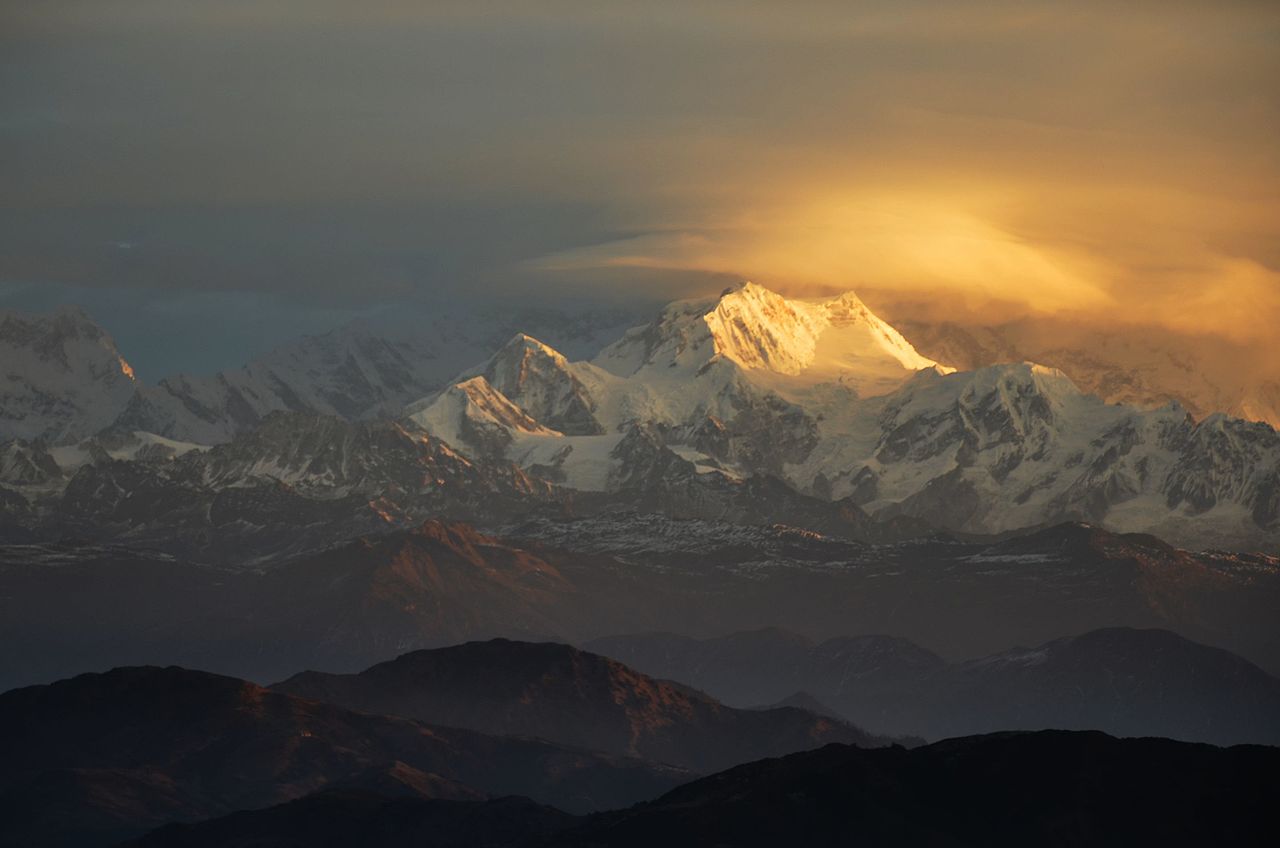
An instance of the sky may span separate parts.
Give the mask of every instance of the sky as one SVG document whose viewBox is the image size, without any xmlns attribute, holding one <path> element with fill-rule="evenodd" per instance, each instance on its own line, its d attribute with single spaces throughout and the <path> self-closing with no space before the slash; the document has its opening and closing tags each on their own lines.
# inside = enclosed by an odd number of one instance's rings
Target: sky
<svg viewBox="0 0 1280 848">
<path fill-rule="evenodd" d="M 289 336 L 375 312 L 461 301 L 661 300 L 707 293 L 744 278 L 797 295 L 853 288 L 886 316 L 980 324 L 1029 318 L 1175 331 L 1231 341 L 1280 366 L 1280 4 L 1272 2 L 749 2 L 402 2 L 398 0 L 83 0 L 0 1 L 0 304 L 36 309 L 74 299 L 144 350 L 141 371 L 224 368 Z"/>
</svg>

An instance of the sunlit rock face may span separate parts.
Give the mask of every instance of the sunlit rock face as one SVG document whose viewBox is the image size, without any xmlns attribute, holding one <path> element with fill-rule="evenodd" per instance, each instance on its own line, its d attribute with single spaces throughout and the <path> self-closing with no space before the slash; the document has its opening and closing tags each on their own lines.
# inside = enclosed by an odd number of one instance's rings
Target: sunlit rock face
<svg viewBox="0 0 1280 848">
<path fill-rule="evenodd" d="M 717 356 L 727 359 L 744 368 L 812 379 L 836 379 L 865 389 L 890 387 L 911 372 L 939 364 L 919 354 L 897 331 L 873 314 L 851 291 L 834 298 L 809 300 L 789 299 L 751 282 L 724 291 L 719 298 L 709 301 L 682 301 L 671 304 L 653 324 L 633 331 L 603 351 L 594 361 L 596 365 L 621 376 L 634 376 L 643 371 L 664 368 L 700 369 Z"/>
</svg>

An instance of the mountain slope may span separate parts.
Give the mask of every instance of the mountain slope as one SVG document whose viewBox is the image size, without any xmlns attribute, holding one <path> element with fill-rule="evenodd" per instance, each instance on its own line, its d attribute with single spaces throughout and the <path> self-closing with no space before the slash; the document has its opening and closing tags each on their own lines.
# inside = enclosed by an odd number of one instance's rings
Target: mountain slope
<svg viewBox="0 0 1280 848">
<path fill-rule="evenodd" d="M 880 522 L 904 517 L 964 533 L 1001 533 L 1069 520 L 1099 522 L 1119 531 L 1156 533 L 1177 543 L 1201 547 L 1272 547 L 1280 543 L 1280 436 L 1272 428 L 1216 415 L 1197 422 L 1176 404 L 1153 410 L 1110 404 L 1080 391 L 1063 372 L 1025 361 L 954 373 L 921 355 L 851 294 L 825 301 L 790 300 L 752 284 L 728 290 L 718 300 L 673 303 L 650 325 L 633 330 L 590 362 L 573 363 L 536 341 L 516 339 L 512 349 L 537 351 L 547 365 L 535 397 L 514 383 L 502 383 L 521 398 L 514 399 L 486 380 L 485 389 L 506 412 L 468 430 L 442 397 L 416 406 L 415 420 L 472 455 L 501 458 L 579 490 L 617 492 L 638 478 L 632 445 L 639 434 L 653 442 L 639 462 L 669 452 L 709 479 L 742 480 L 766 475 L 779 478 L 801 493 L 856 506 Z M 589 412 L 604 434 L 571 435 L 547 425 L 539 416 L 561 416 L 544 402 L 554 383 L 561 403 L 571 397 L 580 421 Z M 480 371 L 496 374 L 494 360 Z"/>
<path fill-rule="evenodd" d="M 503 454 L 527 465 L 554 465 L 576 489 L 607 485 L 600 473 L 583 467 L 616 449 L 623 434 L 634 424 L 655 428 L 671 443 L 682 444 L 718 463 L 779 472 L 784 461 L 801 459 L 812 446 L 814 422 L 777 390 L 782 387 L 839 385 L 839 391 L 854 396 L 887 392 L 917 370 L 934 366 L 850 293 L 834 299 L 811 301 L 789 300 L 753 283 L 729 289 L 716 299 L 673 303 L 650 325 L 634 329 L 589 362 L 570 363 L 562 354 L 527 336 L 518 336 L 488 363 L 458 376 L 459 388 L 478 375 L 486 377 L 486 385 L 555 433 L 536 432 L 529 426 L 509 425 L 510 437 L 498 445 Z M 493 449 L 494 439 L 471 438 L 459 427 L 448 424 L 457 414 L 428 398 L 410 408 L 414 420 L 463 448 L 483 452 Z"/>
<path fill-rule="evenodd" d="M 121 355 L 111 337 L 77 307 L 61 307 L 47 315 L 35 315 L 0 309 L 0 442 L 17 439 L 62 443 L 80 440 L 111 424 L 128 403 L 136 384 L 132 368 Z"/>
<path fill-rule="evenodd" d="M 390 797 L 350 790 L 328 790 L 264 810 L 243 811 L 206 822 L 168 825 L 127 844 L 136 848 L 221 848 L 231 845 L 252 845 L 256 848 L 346 848 L 357 844 L 363 848 L 400 848 L 407 845 L 429 845 L 433 848 L 515 848 L 539 845 L 552 835 L 578 824 L 578 817 L 518 797 L 478 801 Z"/>
<path fill-rule="evenodd" d="M 516 335 L 486 363 L 479 373 L 495 389 L 528 413 L 530 417 L 551 429 L 567 435 L 598 435 L 604 430 L 594 416 L 594 403 L 564 356 L 557 351 L 522 333 Z"/>
<path fill-rule="evenodd" d="M 788 299 L 752 282 L 725 290 L 718 299 L 677 302 L 669 305 L 654 324 L 629 332 L 623 339 L 607 348 L 593 361 L 600 367 L 626 378 L 648 371 L 679 370 L 695 372 L 717 357 L 729 359 L 745 369 L 806 376 L 814 380 L 840 380 L 872 395 L 892 387 L 913 371 L 938 366 L 934 361 L 920 355 L 899 333 L 872 313 L 851 291 L 835 298 L 808 301 Z"/>
<path fill-rule="evenodd" d="M 1031 360 L 1063 370 L 1082 390 L 1112 402 L 1154 409 L 1176 402 L 1199 420 L 1216 412 L 1280 427 L 1280 376 L 1273 363 L 1259 362 L 1257 352 L 1229 343 L 1218 337 L 1179 333 L 1163 327 L 1134 327 L 1120 333 L 1111 328 L 1045 318 L 1028 319 L 991 326 L 968 327 L 946 322 L 925 322 L 907 316 L 897 326 L 924 353 L 959 370 L 974 370 L 995 364 Z"/>
<path fill-rule="evenodd" d="M 348 327 L 317 336 L 309 336 L 279 348 L 239 369 L 205 377 L 178 374 L 161 380 L 156 386 L 142 386 L 115 423 L 118 428 L 150 432 L 178 440 L 206 444 L 225 442 L 275 412 L 306 412 L 355 420 L 397 414 L 406 403 L 430 390 L 438 382 L 431 355 L 408 342 L 394 342 L 358 328 Z"/>
<path fill-rule="evenodd" d="M 509 478 L 509 498 L 490 508 L 492 486 L 464 484 L 428 496 L 419 459 L 408 457 L 400 474 L 367 450 L 389 429 L 383 419 L 351 423 L 348 418 L 389 414 L 426 383 L 407 372 L 440 365 L 353 330 L 313 339 L 246 369 L 244 379 L 216 378 L 241 394 L 206 397 L 194 388 L 178 406 L 227 432 L 187 434 L 236 446 L 195 457 L 197 445 L 149 433 L 179 434 L 160 420 L 121 416 L 112 430 L 74 446 L 14 445 L 0 457 L 0 483 L 28 502 L 5 508 L 28 538 L 65 488 L 90 520 L 70 515 L 68 524 L 91 538 L 137 485 L 170 516 L 184 516 L 151 495 L 194 480 L 206 493 L 173 492 L 197 514 L 208 497 L 243 500 L 229 490 L 246 484 L 288 487 L 288 497 L 321 495 L 331 502 L 300 525 L 335 524 L 351 535 L 375 529 L 369 512 L 418 520 L 434 510 L 457 518 L 541 508 L 547 501 L 574 502 L 580 514 L 608 505 L 666 514 L 762 523 L 782 522 L 829 532 L 835 525 L 820 513 L 843 514 L 857 538 L 896 538 L 931 527 L 969 534 L 1000 534 L 1069 521 L 1088 521 L 1119 531 L 1152 533 L 1186 547 L 1271 550 L 1280 544 L 1280 434 L 1268 426 L 1216 415 L 1198 421 L 1176 404 L 1152 410 L 1109 404 L 1081 392 L 1063 372 L 1031 363 L 1012 363 L 953 373 L 924 357 L 852 294 L 824 300 L 789 299 L 748 283 L 711 300 L 673 303 L 653 323 L 629 332 L 591 361 L 574 361 L 525 333 L 513 335 L 487 358 L 409 406 L 402 433 L 426 431 L 461 463 Z M 117 538 L 156 539 L 162 521 L 112 523 Z M 106 515 L 93 501 L 107 499 Z"/>
<path fill-rule="evenodd" d="M 1118 740 L 1099 733 L 1035 732 L 954 739 L 921 748 L 868 750 L 832 745 L 820 750 L 754 763 L 690 783 L 655 801 L 629 810 L 601 815 L 587 825 L 550 840 L 553 846 L 644 846 L 668 843 L 741 846 L 882 844 L 937 845 L 1200 845 L 1220 842 L 1265 846 L 1273 840 L 1271 804 L 1280 787 L 1280 750 L 1263 747 L 1216 748 L 1155 739 Z"/>
<path fill-rule="evenodd" d="M 731 709 L 697 692 L 636 673 L 620 663 L 564 645 L 493 641 L 407 654 L 352 676 L 305 672 L 274 686 L 274 690 L 364 711 L 398 715 L 504 735 L 533 736 L 565 744 L 668 763 L 703 772 L 836 741 L 875 745 L 879 741 L 851 727 L 791 707 L 758 712 Z"/>
<path fill-rule="evenodd" d="M 694 686 L 735 705 L 777 703 L 801 692 L 848 715 L 859 715 L 883 725 L 884 717 L 877 708 L 863 708 L 863 699 L 872 700 L 872 694 L 908 687 L 936 675 L 948 666 L 941 657 L 906 639 L 877 635 L 838 637 L 819 642 L 776 627 L 697 640 L 668 632 L 607 637 L 588 642 L 586 647 L 650 673 Z"/>
<path fill-rule="evenodd" d="M 262 576 L 246 598 L 245 616 L 256 623 L 245 638 L 252 644 L 256 630 L 263 640 L 277 643 L 276 667 L 322 663 L 348 668 L 399 653 L 411 647 L 446 645 L 495 635 L 530 638 L 562 637 L 578 628 L 591 601 L 549 561 L 462 524 L 428 521 L 413 529 L 359 540 L 289 562 Z"/>
<path fill-rule="evenodd" d="M 7 752 L 0 764 L 0 840 L 10 844 L 90 844 L 137 834 L 167 821 L 196 819 L 284 801 L 393 766 L 411 777 L 417 790 L 446 798 L 522 794 L 578 812 L 637 801 L 670 787 L 682 777 L 681 772 L 529 740 L 500 739 L 468 731 L 352 712 L 275 693 L 241 680 L 175 668 L 142 667 L 120 669 L 0 694 L 0 746 Z"/>
<path fill-rule="evenodd" d="M 898 706 L 904 722 L 933 737 L 993 731 L 997 729 L 1100 729 L 1114 735 L 1158 736 L 1217 744 L 1258 743 L 1280 746 L 1280 680 L 1227 651 L 1200 645 L 1166 631 L 1111 628 L 1053 641 L 1031 649 L 1016 649 L 958 665 L 940 677 L 922 684 L 932 708 L 917 720 L 919 700 L 907 698 Z"/>
<path fill-rule="evenodd" d="M 475 638 L 570 638 L 596 629 L 613 608 L 607 592 L 588 595 L 547 560 L 461 524 L 429 521 L 413 528 L 364 537 L 255 570 L 199 564 L 157 552 L 112 546 L 28 545 L 0 549 L 0 688 L 46 680 L 92 668 L 145 663 L 199 667 L 255 679 L 277 679 L 307 666 L 355 670 L 411 649 L 449 645 Z"/>
<path fill-rule="evenodd" d="M 151 432 L 178 440 L 206 444 L 221 443 L 254 426 L 273 412 L 302 412 L 358 421 L 399 415 L 405 405 L 447 385 L 449 378 L 494 352 L 518 330 L 542 333 L 580 354 L 594 353 L 626 323 L 626 312 L 585 309 L 537 310 L 519 307 L 489 307 L 456 312 L 434 308 L 424 316 L 410 311 L 396 321 L 356 322 L 328 332 L 288 342 L 239 368 L 208 376 L 176 374 L 161 380 L 156 386 L 142 386 L 116 424 L 118 428 Z"/>
<path fill-rule="evenodd" d="M 724 520 L 676 520 L 653 514 L 605 512 L 586 518 L 519 521 L 500 530 L 479 532 L 449 523 L 378 531 L 325 550 L 248 562 L 238 557 L 212 563 L 148 546 L 32 540 L 0 547 L 0 686 L 38 682 L 84 669 L 146 663 L 192 665 L 255 679 L 276 680 L 303 667 L 353 671 L 406 651 L 494 637 L 579 642 L 612 634 L 664 631 L 704 637 L 772 626 L 821 640 L 842 633 L 896 634 L 957 662 L 1106 627 L 1161 628 L 1241 655 L 1273 674 L 1280 672 L 1280 635 L 1274 621 L 1280 602 L 1280 561 L 1271 556 L 1181 552 L 1148 537 L 1115 536 L 1098 528 L 1068 525 L 998 542 L 935 537 L 876 545 L 792 527 L 747 526 Z M 265 520 L 261 489 L 227 489 L 245 498 L 221 538 L 263 542 L 245 522 Z M 741 707 L 775 702 L 803 689 L 832 706 L 834 699 L 798 678 L 776 690 L 738 699 L 697 679 L 698 687 Z M 279 540 L 296 533 L 313 542 L 336 530 L 340 515 L 315 514 L 315 526 L 272 526 Z M 685 676 L 615 656 L 647 674 L 690 682 Z M 859 723 L 882 730 L 875 715 L 852 714 Z"/>
<path fill-rule="evenodd" d="M 862 750 L 835 745 L 781 759 L 753 763 L 683 786 L 654 802 L 577 821 L 515 800 L 483 803 L 410 800 L 393 801 L 326 793 L 260 812 L 241 813 L 205 823 L 165 828 L 136 843 L 149 848 L 253 844 L 262 847 L 345 845 L 465 844 L 507 848 L 523 846 L 613 846 L 691 844 L 747 846 L 880 844 L 975 845 L 1125 845 L 1130 844 L 1203 845 L 1221 838 L 1240 845 L 1269 845 L 1269 801 L 1276 788 L 1277 751 L 1266 748 L 1218 749 L 1159 740 L 1116 740 L 1097 734 L 1044 732 L 958 739 L 919 749 Z"/>
<path fill-rule="evenodd" d="M 1157 736 L 1218 744 L 1280 744 L 1280 680 L 1228 651 L 1197 644 L 1168 631 L 1106 628 L 1028 648 L 1016 648 L 971 661 L 950 664 L 906 640 L 872 636 L 834 639 L 819 643 L 780 631 L 761 631 L 700 641 L 661 633 L 596 640 L 589 647 L 650 672 L 694 685 L 735 704 L 776 702 L 802 690 L 857 723 L 888 733 L 915 733 L 931 739 L 1003 730 L 1094 729 L 1121 736 Z"/>
<path fill-rule="evenodd" d="M 449 378 L 499 349 L 518 330 L 537 332 L 581 356 L 593 355 L 632 321 L 627 311 L 571 307 L 561 311 L 505 305 L 451 313 L 434 307 L 425 315 L 407 312 L 396 321 L 359 322 L 287 342 L 240 367 L 209 375 L 174 374 L 153 385 L 139 382 L 107 333 L 76 307 L 62 307 L 48 314 L 28 314 L 0 309 L 0 438 L 70 443 L 89 437 L 108 427 L 123 432 L 141 431 L 176 441 L 207 445 L 225 442 L 276 412 L 301 412 L 356 421 L 397 416 L 406 404 L 446 386 Z"/>
<path fill-rule="evenodd" d="M 352 423 L 340 419 L 300 413 L 273 413 L 254 428 L 210 449 L 175 448 L 149 440 L 140 440 L 120 457 L 102 447 L 110 435 L 97 436 L 72 467 L 53 478 L 41 451 L 5 449 L 4 466 L 36 480 L 29 487 L 14 486 L 29 502 L 27 530 L 34 536 L 50 540 L 74 538 L 147 544 L 210 561 L 253 563 L 269 557 L 291 556 L 368 533 L 415 525 L 428 517 L 469 518 L 516 515 L 564 508 L 565 494 L 507 463 L 470 460 L 411 424 L 385 420 Z"/>
</svg>

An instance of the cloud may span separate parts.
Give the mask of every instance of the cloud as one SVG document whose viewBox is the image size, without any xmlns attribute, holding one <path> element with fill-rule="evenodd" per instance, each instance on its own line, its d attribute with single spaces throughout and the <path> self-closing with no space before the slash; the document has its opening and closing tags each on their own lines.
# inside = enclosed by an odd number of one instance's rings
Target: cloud
<svg viewBox="0 0 1280 848">
<path fill-rule="evenodd" d="M 0 181 L 0 279 L 180 291 L 262 291 L 340 301 L 399 298 L 413 292 L 527 289 L 569 279 L 631 297 L 639 287 L 711 286 L 729 274 L 799 291 L 855 285 L 886 305 L 907 304 L 976 322 L 1049 314 L 1117 323 L 1149 322 L 1266 345 L 1280 314 L 1280 50 L 1280 6 L 1249 2 L 1144 4 L 985 2 L 467 3 L 123 0 L 113 4 L 62 1 L 6 7 L 0 26 Z"/>
</svg>

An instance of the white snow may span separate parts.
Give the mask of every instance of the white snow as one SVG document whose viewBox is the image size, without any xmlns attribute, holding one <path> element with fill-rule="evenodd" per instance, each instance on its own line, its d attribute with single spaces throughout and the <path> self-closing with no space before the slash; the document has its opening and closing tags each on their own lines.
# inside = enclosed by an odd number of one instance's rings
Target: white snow
<svg viewBox="0 0 1280 848">
<path fill-rule="evenodd" d="M 730 360 L 749 372 L 768 372 L 802 379 L 802 383 L 840 381 L 867 396 L 890 391 L 915 371 L 941 365 L 919 354 L 897 331 L 873 314 L 852 292 L 825 299 L 788 299 L 750 281 L 712 301 L 680 301 L 669 306 L 654 325 L 630 331 L 622 340 L 606 348 L 593 362 L 600 367 L 623 378 L 677 371 L 688 377 L 717 358 Z"/>
<path fill-rule="evenodd" d="M 27 440 L 40 438 L 53 443 L 70 443 L 84 438 L 110 425 L 125 407 L 136 388 L 133 370 L 120 353 L 110 336 L 77 307 L 61 307 L 49 314 L 38 315 L 0 309 L 0 441 L 15 438 Z"/>
<path fill-rule="evenodd" d="M 816 424 L 817 442 L 802 460 L 782 467 L 794 487 L 838 499 L 858 492 L 872 515 L 893 510 L 948 480 L 944 501 L 924 508 L 952 510 L 956 529 L 996 533 L 1095 512 L 1105 504 L 1107 526 L 1123 530 L 1156 530 L 1179 540 L 1191 529 L 1224 541 L 1258 535 L 1243 504 L 1280 461 L 1280 444 L 1272 431 L 1244 431 L 1227 419 L 1208 419 L 1192 431 L 1193 448 L 1185 444 L 1190 423 L 1176 404 L 1152 411 L 1107 402 L 1080 391 L 1062 371 L 1027 361 L 958 373 L 919 354 L 898 332 L 870 312 L 854 294 L 815 300 L 788 299 L 748 282 L 714 300 L 673 302 L 651 325 L 632 329 L 590 362 L 572 362 L 531 337 L 512 342 L 552 364 L 558 381 L 568 372 L 609 437 L 569 437 L 513 425 L 505 456 L 523 466 L 558 467 L 566 485 L 593 491 L 603 489 L 622 472 L 611 452 L 631 421 L 656 426 L 668 435 L 668 447 L 700 472 L 747 476 L 754 469 L 733 467 L 672 436 L 713 418 L 733 432 L 738 415 L 753 414 L 748 426 L 788 426 L 768 417 L 789 406 Z M 1220 504 L 1198 513 L 1186 501 L 1170 510 L 1168 489 L 1177 474 L 1192 476 L 1184 488 L 1210 491 Z M 472 450 L 457 427 L 419 417 L 417 421 L 465 451 Z M 1183 468 L 1185 451 L 1216 457 L 1208 468 Z M 547 404 L 536 392 L 531 403 Z"/>
<path fill-rule="evenodd" d="M 525 468 L 537 465 L 557 466 L 564 475 L 563 484 L 572 488 L 589 492 L 607 491 L 616 463 L 610 455 L 624 437 L 619 433 L 611 433 L 597 436 L 561 436 L 557 434 L 525 434 L 516 437 L 507 454 L 510 459 Z"/>
<path fill-rule="evenodd" d="M 181 456 L 189 452 L 207 450 L 208 446 L 174 440 L 143 431 L 132 431 L 129 439 L 118 445 L 105 448 L 105 453 L 113 460 L 131 460 L 137 458 L 140 452 L 150 446 L 159 446 L 167 449 L 174 457 Z M 71 445 L 62 445 L 51 448 L 49 452 L 59 466 L 65 471 L 75 470 L 92 459 L 89 445 L 98 440 L 90 439 Z"/>
</svg>

